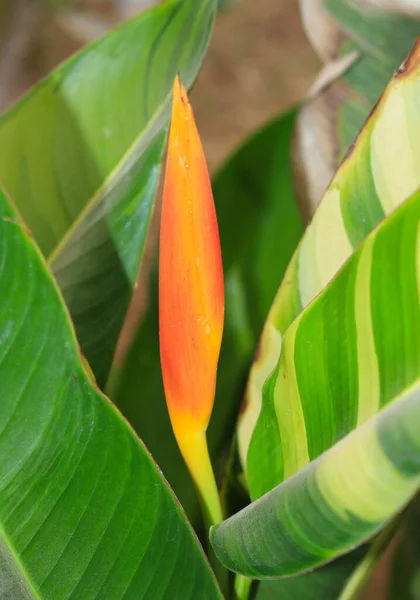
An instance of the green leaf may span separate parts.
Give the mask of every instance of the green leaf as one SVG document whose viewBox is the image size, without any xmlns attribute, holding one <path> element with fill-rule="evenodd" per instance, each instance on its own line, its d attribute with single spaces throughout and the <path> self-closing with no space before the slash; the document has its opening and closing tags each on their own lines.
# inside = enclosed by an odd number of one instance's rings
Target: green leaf
<svg viewBox="0 0 420 600">
<path fill-rule="evenodd" d="M 252 136 L 228 161 L 214 179 L 213 188 L 218 218 L 225 277 L 226 312 L 224 333 L 219 364 L 215 412 L 210 424 L 209 437 L 211 446 L 216 447 L 220 444 L 221 422 L 226 419 L 232 422 L 236 415 L 234 409 L 239 405 L 226 402 L 227 397 L 242 401 L 245 380 L 250 361 L 257 345 L 267 313 L 284 274 L 288 263 L 301 238 L 303 228 L 296 202 L 291 168 L 290 149 L 296 114 L 294 110 L 277 119 Z"/>
<path fill-rule="evenodd" d="M 84 369 L 72 326 L 62 300 L 31 237 L 0 192 L 0 377 L 2 384 L 2 400 L 0 412 L 0 592 L 1 598 L 71 600 L 166 598 L 222 598 L 209 567 L 185 515 L 146 449 L 123 418 L 92 382 Z"/>
<path fill-rule="evenodd" d="M 244 144 L 227 162 L 213 180 L 213 188 L 218 216 L 224 266 L 227 272 L 241 268 L 241 278 L 247 293 L 247 310 L 249 314 L 254 339 L 258 339 L 268 310 L 291 257 L 303 233 L 303 229 L 295 198 L 290 159 L 290 147 L 296 116 L 296 110 L 292 110 L 269 124 L 248 139 Z"/>
<path fill-rule="evenodd" d="M 293 112 L 271 123 L 245 143 L 214 178 L 213 186 L 220 233 L 224 267 L 226 307 L 224 336 L 219 364 L 215 407 L 209 429 L 209 446 L 219 474 L 224 465 L 225 447 L 230 441 L 250 362 L 267 312 L 288 262 L 300 238 L 302 228 L 294 197 L 289 156 L 290 142 L 295 116 Z M 120 374 L 116 369 L 113 375 L 119 382 L 113 398 L 146 443 L 190 516 L 194 517 L 195 495 L 171 430 L 164 396 L 159 363 L 158 330 L 157 280 L 152 281 L 151 307 L 137 330 L 135 340 Z"/>
<path fill-rule="evenodd" d="M 165 401 L 161 372 L 159 350 L 158 307 L 157 280 L 154 272 L 151 285 L 150 307 L 138 327 L 134 339 L 120 372 L 119 365 L 114 365 L 112 375 L 112 398 L 149 449 L 194 526 L 198 530 L 197 521 L 200 514 L 197 495 L 173 434 Z"/>
<path fill-rule="evenodd" d="M 278 580 L 270 580 L 264 581 L 259 584 L 256 600 L 276 600 L 280 598 L 283 600 L 315 600 L 319 599 L 326 600 L 338 600 L 343 589 L 351 578 L 353 571 L 365 552 L 358 551 L 340 558 L 330 564 L 304 575 Z"/>
<path fill-rule="evenodd" d="M 404 506 L 420 485 L 420 192 L 417 192 L 380 225 L 366 240 L 333 281 L 294 322 L 285 333 L 279 363 L 269 381 L 279 425 L 283 452 L 283 483 L 212 531 L 211 538 L 216 554 L 225 566 L 247 576 L 262 577 L 282 577 L 304 572 L 349 551 L 377 532 Z"/>
<path fill-rule="evenodd" d="M 341 77 L 327 86 L 322 86 L 322 91 L 306 103 L 299 116 L 294 157 L 300 172 L 297 180 L 300 190 L 300 199 L 307 215 L 311 217 L 332 177 L 387 84 L 416 41 L 420 28 L 420 13 L 413 8 L 412 16 L 402 15 L 404 3 L 378 0 L 362 2 L 351 0 L 321 0 L 315 3 L 310 0 L 302 0 L 301 9 L 304 25 L 314 49 L 325 64 L 325 69 L 317 82 L 325 81 L 327 72 L 331 76 L 340 72 L 337 68 L 341 61 L 343 67 L 347 59 L 354 58 Z"/>
<path fill-rule="evenodd" d="M 418 37 L 420 20 L 393 12 L 388 12 L 370 7 L 362 7 L 349 0 L 323 0 L 325 7 L 333 18 L 338 22 L 348 38 L 342 45 L 339 52 L 343 54 L 353 49 L 360 51 L 360 59 L 345 73 L 343 80 L 351 86 L 353 92 L 343 103 L 338 112 L 337 121 L 340 146 L 340 156 L 343 157 L 373 106 L 394 72 L 402 62 Z"/>
<path fill-rule="evenodd" d="M 388 12 L 382 9 L 368 7 L 356 4 L 350 0 L 323 0 L 323 4 L 331 15 L 339 22 L 346 34 L 358 43 L 362 49 L 376 57 L 378 61 L 388 65 L 392 69 L 395 65 L 395 60 L 402 62 L 408 52 L 407 43 L 414 45 L 418 32 L 418 20 L 398 13 L 398 7 L 392 12 Z"/>
<path fill-rule="evenodd" d="M 284 600 L 317 600 L 321 598 L 325 600 L 356 600 L 364 588 L 382 556 L 384 551 L 394 536 L 396 527 L 393 523 L 380 534 L 371 542 L 314 570 L 296 576 L 270 580 L 264 580 L 259 583 L 256 600 L 267 600 L 277 598 Z"/>
<path fill-rule="evenodd" d="M 77 54 L 61 66 L 4 115 L 0 122 L 0 177 L 52 267 L 70 309 L 82 347 L 87 356 L 100 385 L 104 384 L 142 256 L 160 173 L 164 140 L 169 117 L 171 87 L 176 73 L 180 71 L 185 84 L 189 87 L 197 75 L 207 45 L 216 8 L 216 0 L 170 0 L 135 17 Z"/>
<path fill-rule="evenodd" d="M 410 49 L 415 43 L 419 33 L 420 20 L 403 15 L 371 9 L 362 9 L 348 0 L 324 0 L 325 6 L 334 18 L 336 18 L 350 39 L 342 45 L 341 54 L 356 48 L 361 54 L 361 58 L 345 73 L 343 80 L 351 86 L 353 93 L 340 107 L 337 117 L 337 126 L 341 152 L 340 159 L 344 156 L 374 104 L 380 96 L 392 75 L 403 61 Z"/>
<path fill-rule="evenodd" d="M 252 369 L 247 391 L 248 407 L 239 424 L 239 440 L 245 440 L 241 449 L 241 456 L 246 458 L 247 474 L 252 496 L 256 498 L 269 490 L 310 460 L 305 441 L 309 436 L 324 450 L 337 439 L 374 414 L 380 405 L 375 396 L 362 410 L 359 395 L 367 392 L 362 386 L 358 389 L 357 368 L 354 364 L 348 399 L 343 405 L 336 434 L 329 438 L 324 435 L 324 428 L 329 428 L 330 415 L 316 416 L 308 424 L 303 420 L 298 406 L 291 407 L 289 397 L 279 398 L 286 390 L 275 390 L 276 403 L 286 404 L 292 415 L 286 441 L 282 442 L 280 428 L 289 427 L 282 424 L 273 402 L 273 390 L 269 380 L 263 395 L 263 385 L 278 363 L 284 333 L 298 315 L 331 280 L 372 229 L 420 186 L 420 172 L 415 166 L 420 159 L 420 112 L 417 100 L 420 93 L 419 61 L 420 46 L 416 46 L 401 70 L 392 80 L 380 101 L 330 185 L 290 264 L 270 312 L 261 341 L 262 351 Z M 341 361 L 355 363 L 357 342 L 354 331 L 348 342 L 350 346 L 342 350 Z M 346 302 L 348 314 L 341 327 L 349 327 L 354 303 Z M 360 348 L 372 362 L 371 370 L 375 373 L 375 363 L 368 351 L 374 342 L 366 340 L 367 348 Z M 319 316 L 319 330 L 334 317 L 326 312 Z M 356 307 L 363 317 L 369 324 L 369 312 L 363 307 Z M 336 344 L 340 341 L 341 329 L 336 329 Z M 375 380 L 371 384 L 375 390 L 383 383 Z M 248 438 L 241 433 L 245 422 Z M 253 434 L 251 446 L 245 443 Z M 339 380 L 331 382 L 334 387 L 340 384 Z M 322 402 L 328 404 L 329 393 Z M 303 448 L 297 450 L 296 443 L 300 443 Z M 293 357 L 283 357 L 290 362 Z"/>
</svg>

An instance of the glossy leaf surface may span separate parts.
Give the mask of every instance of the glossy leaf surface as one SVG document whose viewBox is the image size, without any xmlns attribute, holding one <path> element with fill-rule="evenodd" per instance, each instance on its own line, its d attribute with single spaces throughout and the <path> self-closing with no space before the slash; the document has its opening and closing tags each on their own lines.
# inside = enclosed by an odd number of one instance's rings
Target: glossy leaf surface
<svg viewBox="0 0 420 600">
<path fill-rule="evenodd" d="M 287 576 L 302 572 L 326 562 L 364 542 L 401 510 L 420 485 L 420 191 L 391 215 L 370 235 L 334 280 L 294 322 L 285 334 L 279 362 L 267 385 L 278 420 L 282 444 L 277 452 L 283 453 L 283 482 L 254 503 L 212 530 L 212 541 L 217 555 L 225 566 L 248 576 L 263 577 Z M 322 438 L 318 433 L 322 422 Z"/>
<path fill-rule="evenodd" d="M 0 197 L 0 379 L 3 385 L 0 417 L 0 589 L 2 597 L 17 600 L 101 599 L 180 598 L 222 599 L 203 552 L 182 510 L 144 446 L 118 412 L 93 384 L 85 371 L 71 324 L 63 302 L 29 234 L 1 192 Z"/>
<path fill-rule="evenodd" d="M 420 186 L 420 176 L 416 165 L 420 159 L 420 113 L 417 99 L 420 93 L 419 46 L 416 46 L 399 73 L 394 77 L 351 151 L 337 173 L 322 200 L 319 208 L 288 268 L 269 315 L 261 342 L 262 352 L 252 369 L 247 392 L 249 414 L 258 415 L 262 401 L 262 387 L 278 362 L 284 333 L 296 317 L 330 281 L 371 230 Z M 287 442 L 282 443 L 279 427 L 281 414 L 276 414 L 269 382 L 255 430 L 255 419 L 241 420 L 239 427 L 240 439 L 245 440 L 253 436 L 249 451 L 246 443 L 241 446 L 241 456 L 247 459 L 247 473 L 253 499 L 260 496 L 295 471 L 284 468 L 284 461 L 294 462 L 297 468 L 302 468 L 309 458 L 307 451 L 295 455 L 295 436 L 298 430 L 287 429 Z M 359 395 L 367 392 L 362 388 L 358 389 L 357 371 L 355 371 L 352 392 L 342 413 L 336 435 L 328 439 L 324 433 L 329 417 L 323 414 L 307 425 L 300 418 L 298 409 L 292 420 L 300 423 L 298 439 L 304 440 L 310 435 L 315 441 L 315 445 L 322 451 L 377 411 L 379 403 L 374 400 L 362 410 Z M 355 349 L 362 344 L 353 334 L 354 351 L 347 350 L 343 361 L 356 361 Z M 368 324 L 370 317 L 369 311 L 360 305 L 357 309 Z M 360 347 L 358 351 L 367 354 L 365 360 L 370 360 L 368 350 L 372 344 L 367 339 L 368 349 Z M 353 327 L 346 318 L 341 327 Z M 325 314 L 324 321 L 332 320 L 334 316 Z M 256 371 L 261 373 L 256 383 L 254 375 Z M 374 372 L 375 361 L 367 368 Z M 276 395 L 285 394 L 286 390 L 277 390 Z M 245 428 L 246 436 L 240 429 Z"/>
<path fill-rule="evenodd" d="M 76 55 L 61 66 L 1 118 L 0 125 L 0 177 L 52 267 L 70 309 L 81 344 L 101 385 L 105 382 L 115 345 L 142 256 L 160 173 L 163 147 L 169 116 L 171 86 L 176 73 L 180 71 L 187 87 L 193 82 L 203 58 L 216 8 L 216 0 L 170 0 L 135 17 Z"/>
</svg>

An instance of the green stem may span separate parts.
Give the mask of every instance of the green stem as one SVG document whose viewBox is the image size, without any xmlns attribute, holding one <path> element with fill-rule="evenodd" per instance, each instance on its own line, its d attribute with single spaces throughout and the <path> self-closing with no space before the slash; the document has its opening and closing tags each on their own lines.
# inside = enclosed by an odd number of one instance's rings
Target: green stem
<svg viewBox="0 0 420 600">
<path fill-rule="evenodd" d="M 206 466 L 205 473 L 206 485 L 204 489 L 197 486 L 200 496 L 200 502 L 202 509 L 206 532 L 208 532 L 211 526 L 218 524 L 223 521 L 223 512 L 214 473 L 210 460 L 206 439 L 206 453 L 207 459 L 205 462 Z M 223 593 L 226 597 L 229 583 L 228 577 L 228 573 L 216 556 L 207 537 L 208 547 L 208 558 Z"/>
<path fill-rule="evenodd" d="M 223 519 L 221 503 L 212 466 L 209 455 L 206 434 L 204 430 L 198 431 L 189 431 L 177 436 L 178 444 L 196 487 L 199 495 L 205 523 L 207 528 L 220 523 Z"/>
<path fill-rule="evenodd" d="M 234 586 L 235 594 L 237 600 L 248 600 L 248 598 L 252 583 L 252 579 L 249 578 L 242 575 L 236 575 L 235 580 Z"/>
<path fill-rule="evenodd" d="M 177 440 L 179 447 L 189 470 L 198 492 L 206 529 L 207 533 L 211 526 L 218 524 L 223 521 L 223 513 L 214 473 L 209 454 L 206 435 L 205 431 L 202 430 L 198 431 L 183 431 L 181 436 L 178 432 Z M 209 545 L 209 549 L 208 556 L 214 572 L 224 593 L 227 593 L 228 583 L 228 573 L 218 560 L 212 550 L 211 545 Z"/>
</svg>

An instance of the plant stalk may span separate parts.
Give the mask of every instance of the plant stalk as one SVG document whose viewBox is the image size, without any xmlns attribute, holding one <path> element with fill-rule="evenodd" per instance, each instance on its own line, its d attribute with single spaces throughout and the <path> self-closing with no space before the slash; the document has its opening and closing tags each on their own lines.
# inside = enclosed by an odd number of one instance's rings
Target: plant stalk
<svg viewBox="0 0 420 600">
<path fill-rule="evenodd" d="M 253 580 L 247 577 L 239 574 L 235 576 L 234 588 L 236 600 L 248 600 L 249 594 Z"/>
<path fill-rule="evenodd" d="M 208 533 L 211 526 L 221 523 L 223 519 L 223 511 L 214 473 L 209 454 L 206 434 L 205 430 L 184 432 L 177 437 L 179 447 L 197 490 L 203 515 L 205 528 Z M 208 557 L 214 572 L 218 580 L 223 592 L 227 592 L 228 582 L 228 576 L 227 572 L 215 555 L 209 543 L 208 553 Z"/>
</svg>

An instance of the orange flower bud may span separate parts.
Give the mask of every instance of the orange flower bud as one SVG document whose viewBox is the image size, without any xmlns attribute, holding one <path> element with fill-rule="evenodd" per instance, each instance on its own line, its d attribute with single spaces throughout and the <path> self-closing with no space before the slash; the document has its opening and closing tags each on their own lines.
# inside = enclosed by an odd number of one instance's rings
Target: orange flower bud
<svg viewBox="0 0 420 600">
<path fill-rule="evenodd" d="M 217 222 L 210 181 L 202 146 L 186 91 L 177 76 L 174 84 L 172 118 L 168 147 L 160 232 L 159 294 L 160 349 L 163 380 L 170 419 L 180 449 L 199 490 L 212 521 L 220 519 L 215 513 L 217 491 L 207 449 L 206 432 L 214 402 L 217 366 L 222 338 L 224 306 L 223 271 Z"/>
</svg>

